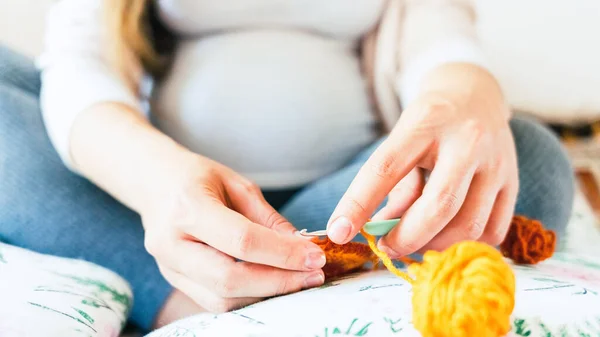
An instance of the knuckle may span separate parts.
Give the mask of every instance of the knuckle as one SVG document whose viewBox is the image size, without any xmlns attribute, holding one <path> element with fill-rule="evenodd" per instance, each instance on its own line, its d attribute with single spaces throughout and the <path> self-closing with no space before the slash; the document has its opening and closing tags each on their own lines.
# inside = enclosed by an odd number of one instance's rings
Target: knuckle
<svg viewBox="0 0 600 337">
<path fill-rule="evenodd" d="M 297 256 L 302 256 L 304 252 L 305 251 L 300 251 L 299 254 L 296 254 L 296 250 L 290 245 L 286 245 L 285 247 L 284 245 L 284 254 L 283 265 L 289 268 L 294 268 L 298 267 L 297 259 L 294 258 Z"/>
<path fill-rule="evenodd" d="M 424 100 L 419 101 L 420 105 L 420 110 L 425 113 L 423 115 L 435 117 L 440 116 L 446 116 L 455 113 L 459 110 L 457 105 L 451 101 L 445 98 L 441 97 L 437 95 L 427 95 Z"/>
<path fill-rule="evenodd" d="M 464 130 L 466 135 L 468 135 L 470 139 L 477 141 L 481 141 L 486 139 L 487 134 L 485 126 L 479 121 L 477 120 L 469 119 L 463 124 Z"/>
<path fill-rule="evenodd" d="M 261 192 L 261 190 L 258 184 L 252 181 L 248 180 L 243 180 L 241 183 L 241 185 L 244 191 L 249 194 L 254 195 L 260 194 Z"/>
<path fill-rule="evenodd" d="M 355 198 L 353 197 L 348 197 L 348 202 L 350 210 L 361 214 L 367 214 L 367 207 Z"/>
<path fill-rule="evenodd" d="M 290 290 L 291 283 L 292 283 L 289 277 L 282 277 L 277 287 L 276 292 L 274 295 L 278 296 L 279 295 L 283 295 L 289 292 Z"/>
<path fill-rule="evenodd" d="M 240 258 L 243 258 L 253 251 L 253 250 L 256 245 L 256 238 L 253 234 L 249 229 L 240 230 L 240 234 L 234 235 L 234 242 L 235 246 Z"/>
<path fill-rule="evenodd" d="M 159 239 L 156 238 L 156 235 L 152 235 L 149 233 L 147 233 L 144 239 L 144 245 L 147 252 L 151 255 L 155 257 L 160 254 L 161 247 L 162 245 Z"/>
<path fill-rule="evenodd" d="M 373 174 L 383 179 L 388 179 L 394 177 L 396 173 L 397 169 L 396 170 L 397 165 L 396 163 L 397 159 L 393 156 L 389 155 L 385 155 L 380 160 L 376 160 L 369 166 Z"/>
<path fill-rule="evenodd" d="M 264 225 L 268 228 L 275 229 L 282 227 L 287 223 L 287 220 L 286 220 L 280 216 L 278 212 L 274 210 L 272 210 L 267 217 Z"/>
<path fill-rule="evenodd" d="M 463 227 L 463 233 L 465 238 L 472 240 L 476 240 L 480 238 L 483 234 L 485 228 L 484 223 L 478 220 L 474 220 L 469 222 Z"/>
<path fill-rule="evenodd" d="M 486 160 L 484 161 L 482 165 L 487 173 L 490 174 L 500 175 L 500 174 L 508 172 L 508 166 L 505 159 L 503 154 L 496 151 L 490 151 L 493 152 L 488 155 Z"/>
<path fill-rule="evenodd" d="M 451 192 L 442 192 L 437 196 L 434 214 L 439 217 L 446 217 L 446 216 L 454 213 L 458 210 L 459 206 L 459 198 L 455 193 Z"/>
<path fill-rule="evenodd" d="M 235 269 L 236 268 L 228 267 L 223 269 L 222 274 L 216 282 L 215 287 L 215 292 L 220 296 L 225 297 L 223 298 L 231 297 L 235 294 L 239 287 L 238 283 L 240 279 Z"/>
<path fill-rule="evenodd" d="M 185 177 L 185 181 L 187 182 L 186 186 L 194 186 L 198 184 L 203 182 L 212 180 L 222 175 L 223 171 L 219 165 L 206 165 L 205 163 L 199 164 L 203 169 L 199 171 L 193 170 L 189 174 L 189 175 Z"/>
</svg>

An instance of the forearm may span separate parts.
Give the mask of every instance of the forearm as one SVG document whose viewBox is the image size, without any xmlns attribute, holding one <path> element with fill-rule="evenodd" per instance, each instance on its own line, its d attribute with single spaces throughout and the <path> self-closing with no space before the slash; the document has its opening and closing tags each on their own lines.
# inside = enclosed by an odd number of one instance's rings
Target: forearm
<svg viewBox="0 0 600 337">
<path fill-rule="evenodd" d="M 82 112 L 76 119 L 72 127 L 70 137 L 70 153 L 76 170 L 132 209 L 139 212 L 155 204 L 159 198 L 172 193 L 173 186 L 178 186 L 177 181 L 184 178 L 186 168 L 198 157 L 155 128 L 137 112 L 122 104 L 102 103 Z"/>
</svg>

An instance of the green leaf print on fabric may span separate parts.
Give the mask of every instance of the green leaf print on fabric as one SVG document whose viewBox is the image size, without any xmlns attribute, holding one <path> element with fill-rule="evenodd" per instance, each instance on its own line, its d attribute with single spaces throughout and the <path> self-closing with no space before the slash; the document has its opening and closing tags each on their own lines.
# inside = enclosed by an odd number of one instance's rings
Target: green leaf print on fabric
<svg viewBox="0 0 600 337">
<path fill-rule="evenodd" d="M 554 337 L 554 336 L 551 331 L 547 328 L 545 324 L 541 323 L 539 325 L 541 329 L 543 332 L 542 336 L 545 337 Z"/>
<path fill-rule="evenodd" d="M 564 281 L 546 277 L 536 277 L 531 279 L 541 282 L 553 283 L 562 284 L 568 284 L 569 282 Z"/>
<path fill-rule="evenodd" d="M 514 324 L 514 326 L 515 334 L 519 336 L 530 336 L 532 331 L 528 328 L 527 323 L 524 319 L 515 319 Z"/>
<path fill-rule="evenodd" d="M 82 337 L 85 335 L 82 334 L 86 333 L 80 329 L 75 329 L 72 331 L 78 332 L 80 333 Z M 95 336 L 89 335 L 85 336 L 87 337 L 93 337 Z"/>
<path fill-rule="evenodd" d="M 37 303 L 29 302 L 28 302 L 30 305 L 46 310 L 65 316 L 70 318 L 84 325 L 96 333 L 97 331 L 90 325 L 84 321 L 74 316 L 54 309 Z"/>
<path fill-rule="evenodd" d="M 566 254 L 556 254 L 553 258 L 554 260 L 571 263 L 577 264 L 585 267 L 597 270 L 600 270 L 600 263 L 591 260 L 587 258 Z"/>
<path fill-rule="evenodd" d="M 595 335 L 593 336 L 600 336 L 600 326 L 593 324 L 595 323 L 587 319 L 586 324 L 587 328 Z"/>
<path fill-rule="evenodd" d="M 560 330 L 560 332 L 559 336 L 562 337 L 569 337 L 569 333 L 567 327 L 563 326 Z"/>
<path fill-rule="evenodd" d="M 6 265 L 7 261 L 4 258 L 1 247 L 0 249 L 0 263 L 5 263 Z"/>
<path fill-rule="evenodd" d="M 394 320 L 390 318 L 384 317 L 384 321 L 389 324 L 389 327 L 392 332 L 395 333 L 401 332 L 403 329 L 404 328 L 400 326 L 396 326 L 399 325 L 402 321 L 402 319 L 400 318 L 396 320 Z"/>
<path fill-rule="evenodd" d="M 365 324 L 356 324 L 359 320 L 358 318 L 354 318 L 347 328 L 341 327 L 335 327 L 331 329 L 327 328 L 324 329 L 324 335 L 317 335 L 317 337 L 331 337 L 335 335 L 348 336 L 366 336 L 368 333 L 368 329 L 374 322 L 369 322 Z"/>
<path fill-rule="evenodd" d="M 183 328 L 179 327 L 169 333 L 166 335 L 162 337 L 196 337 L 197 335 L 190 330 Z"/>
<path fill-rule="evenodd" d="M 90 315 L 83 311 L 79 309 L 73 307 L 73 309 L 77 312 L 90 323 L 93 324 L 94 322 L 94 320 Z"/>
<path fill-rule="evenodd" d="M 580 329 L 578 329 L 578 333 L 577 331 L 579 337 L 592 337 L 592 335 Z"/>
<path fill-rule="evenodd" d="M 58 274 L 64 277 L 71 279 L 80 284 L 88 286 L 95 286 L 100 293 L 107 293 L 111 294 L 112 299 L 114 302 L 122 304 L 128 312 L 131 308 L 132 304 L 132 298 L 126 294 L 118 292 L 117 290 L 109 286 L 102 282 L 96 280 L 83 278 L 71 275 Z M 95 304 L 89 303 L 85 303 L 88 304 L 93 305 Z"/>
</svg>

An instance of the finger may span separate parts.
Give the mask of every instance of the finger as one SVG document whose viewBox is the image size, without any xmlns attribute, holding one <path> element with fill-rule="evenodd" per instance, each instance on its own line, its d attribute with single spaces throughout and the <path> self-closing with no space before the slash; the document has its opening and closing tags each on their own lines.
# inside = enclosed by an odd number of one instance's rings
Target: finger
<svg viewBox="0 0 600 337">
<path fill-rule="evenodd" d="M 415 168 L 394 187 L 388 196 L 388 202 L 383 208 L 372 217 L 372 220 L 380 220 L 396 218 L 400 218 L 413 203 L 418 199 L 422 192 L 425 182 L 421 168 Z"/>
<path fill-rule="evenodd" d="M 245 297 L 231 298 L 224 298 L 217 295 L 203 286 L 172 270 L 167 267 L 161 265 L 159 267 L 162 274 L 169 283 L 174 287 L 179 290 L 190 298 L 201 307 L 213 313 L 223 313 L 242 308 L 248 305 L 256 303 L 262 300 L 262 298 Z"/>
<path fill-rule="evenodd" d="M 321 285 L 324 281 L 324 276 L 321 269 L 310 272 L 297 272 L 261 265 L 243 262 L 237 262 L 232 258 L 204 244 L 185 240 L 180 240 L 170 248 L 166 257 L 159 260 L 161 264 L 167 266 L 174 271 L 203 286 L 223 298 L 240 297 L 266 297 L 284 294 Z"/>
<path fill-rule="evenodd" d="M 296 232 L 296 228 L 273 208 L 266 200 L 259 186 L 246 180 L 240 181 L 232 181 L 226 186 L 229 198 L 233 209 L 245 216 L 251 221 L 271 229 L 282 232 L 292 234 Z"/>
<path fill-rule="evenodd" d="M 518 187 L 517 183 L 510 183 L 498 193 L 495 205 L 492 210 L 488 224 L 480 240 L 494 246 L 501 244 L 508 232 L 511 221 L 513 216 L 518 193 Z"/>
<path fill-rule="evenodd" d="M 469 188 L 468 193 L 462 206 L 457 214 L 444 229 L 427 244 L 423 247 L 422 251 L 431 250 L 443 250 L 455 243 L 465 240 L 479 240 L 484 232 L 498 193 L 501 184 L 497 182 L 497 176 L 486 171 L 475 175 Z"/>
<path fill-rule="evenodd" d="M 289 270 L 308 271 L 322 268 L 326 262 L 324 252 L 315 244 L 298 236 L 281 233 L 257 224 L 215 200 L 204 200 L 201 204 L 197 218 L 194 222 L 181 225 L 183 231 L 228 255 L 241 260 Z"/>
<path fill-rule="evenodd" d="M 224 297 L 239 297 L 243 296 L 262 297 L 267 297 L 283 295 L 314 287 L 321 286 L 324 282 L 324 274 L 322 270 L 318 270 L 310 272 L 299 272 L 289 271 L 262 265 L 243 262 L 238 262 L 234 268 L 222 272 L 219 283 L 216 284 L 216 289 L 218 294 Z"/>
<path fill-rule="evenodd" d="M 396 184 L 409 173 L 430 146 L 431 140 L 423 134 L 407 131 L 403 135 L 400 128 L 395 128 L 391 135 L 382 143 L 361 168 L 345 193 L 342 197 L 329 220 L 327 227 L 327 234 L 332 241 L 339 244 L 343 244 L 349 241 L 355 236 Z"/>
<path fill-rule="evenodd" d="M 379 241 L 380 248 L 387 252 L 392 258 L 411 254 L 419 250 L 442 230 L 458 212 L 464 201 L 477 166 L 471 159 L 469 154 L 460 154 L 455 151 L 451 152 L 446 151 L 437 162 L 425 187 L 422 195 L 404 215 L 398 225 Z"/>
</svg>

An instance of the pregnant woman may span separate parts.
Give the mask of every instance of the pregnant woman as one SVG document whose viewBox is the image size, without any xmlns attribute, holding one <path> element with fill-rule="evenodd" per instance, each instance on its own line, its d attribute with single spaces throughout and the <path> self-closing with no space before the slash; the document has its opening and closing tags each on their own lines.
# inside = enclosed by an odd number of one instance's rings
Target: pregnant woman
<svg viewBox="0 0 600 337">
<path fill-rule="evenodd" d="M 102 0 L 65 0 L 57 2 L 48 19 L 44 52 L 37 67 L 21 56 L 6 49 L 0 49 L 0 241 L 42 253 L 84 259 L 115 271 L 131 284 L 135 297 L 131 320 L 146 331 L 202 310 L 227 311 L 268 297 L 321 285 L 324 256 L 317 246 L 293 234 L 297 229 L 327 229 L 330 238 L 338 244 L 361 238 L 356 234 L 369 217 L 403 219 L 378 245 L 394 257 L 430 249 L 442 249 L 459 240 L 478 240 L 495 245 L 502 241 L 514 212 L 539 219 L 562 235 L 571 211 L 573 188 L 572 169 L 557 139 L 540 124 L 513 116 L 476 40 L 473 6 L 464 0 L 222 0 Z"/>
</svg>

